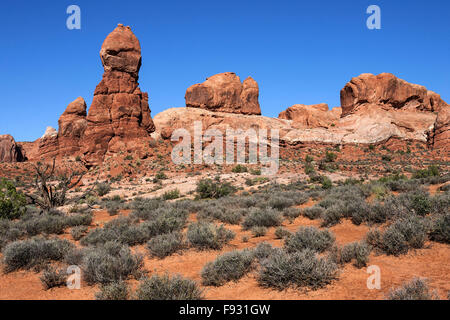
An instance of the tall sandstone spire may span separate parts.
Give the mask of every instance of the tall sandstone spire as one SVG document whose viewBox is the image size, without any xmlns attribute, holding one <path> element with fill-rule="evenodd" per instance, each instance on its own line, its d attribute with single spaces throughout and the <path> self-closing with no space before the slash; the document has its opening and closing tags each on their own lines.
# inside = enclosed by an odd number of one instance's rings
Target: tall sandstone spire
<svg viewBox="0 0 450 320">
<path fill-rule="evenodd" d="M 102 162 L 107 152 L 117 152 L 125 148 L 132 148 L 146 141 L 146 138 L 150 139 L 150 133 L 155 130 L 148 103 L 148 94 L 141 92 L 138 82 L 138 76 L 141 65 L 141 48 L 138 40 L 129 27 L 120 24 L 107 37 L 104 41 L 100 51 L 100 55 L 104 70 L 103 78 L 96 88 L 92 104 L 87 115 L 87 126 L 82 139 L 82 152 L 86 166 L 97 165 Z"/>
</svg>

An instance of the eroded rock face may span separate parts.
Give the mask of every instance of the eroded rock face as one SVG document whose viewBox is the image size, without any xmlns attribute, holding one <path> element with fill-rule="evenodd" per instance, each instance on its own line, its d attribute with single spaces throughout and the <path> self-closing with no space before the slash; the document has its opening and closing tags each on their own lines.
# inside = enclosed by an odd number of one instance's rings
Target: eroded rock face
<svg viewBox="0 0 450 320">
<path fill-rule="evenodd" d="M 324 103 L 321 104 L 311 105 L 296 104 L 283 111 L 279 114 L 278 118 L 282 119 L 291 120 L 298 124 L 303 126 L 306 128 L 329 128 L 333 126 L 338 122 L 340 115 L 340 108 L 336 108 L 335 107 L 333 111 L 329 110 L 328 105 Z"/>
<path fill-rule="evenodd" d="M 433 142 L 433 148 L 440 149 L 447 153 L 447 156 L 449 156 L 450 148 L 450 106 L 441 108 L 441 109 L 438 113 L 434 129 Z"/>
<path fill-rule="evenodd" d="M 24 156 L 21 147 L 17 145 L 14 139 L 11 135 L 0 135 L 0 162 L 19 162 L 24 161 Z"/>
<path fill-rule="evenodd" d="M 53 127 L 47 126 L 46 130 L 41 138 L 37 140 L 38 150 L 38 159 L 52 158 L 56 158 L 59 154 L 59 149 L 58 132 Z"/>
<path fill-rule="evenodd" d="M 439 95 L 431 91 L 420 85 L 409 83 L 388 73 L 383 73 L 378 75 L 368 74 L 363 74 L 354 78 L 342 89 L 340 94 L 342 111 L 342 116 L 346 116 L 357 111 L 361 106 L 369 104 L 375 105 L 385 109 L 429 111 L 429 112 L 438 111 L 447 104 L 441 99 Z"/>
<path fill-rule="evenodd" d="M 242 84 L 239 77 L 235 73 L 227 72 L 208 77 L 206 81 L 200 84 L 196 84 L 188 88 L 185 95 L 186 107 L 199 108 L 219 112 L 233 113 L 251 115 L 260 115 L 261 111 L 258 100 L 259 94 L 259 90 L 258 85 L 255 80 L 249 77 Z"/>
<path fill-rule="evenodd" d="M 100 55 L 104 68 L 103 78 L 96 88 L 93 101 L 87 116 L 87 126 L 82 139 L 82 152 L 84 156 L 84 160 L 87 165 L 95 165 L 101 163 L 107 152 L 117 152 L 124 148 L 130 148 L 146 141 L 155 129 L 150 112 L 147 93 L 141 92 L 138 82 L 138 75 L 141 64 L 141 51 L 139 42 L 129 27 L 125 27 L 119 24 L 117 28 L 106 38 L 100 51 Z"/>
<path fill-rule="evenodd" d="M 58 123 L 59 125 L 58 135 L 59 149 L 59 154 L 62 156 L 74 156 L 78 154 L 80 150 L 80 140 L 83 135 L 86 128 L 87 127 L 86 112 L 87 107 L 85 101 L 82 97 L 79 97 L 69 104 L 64 112 L 59 119 Z"/>
</svg>

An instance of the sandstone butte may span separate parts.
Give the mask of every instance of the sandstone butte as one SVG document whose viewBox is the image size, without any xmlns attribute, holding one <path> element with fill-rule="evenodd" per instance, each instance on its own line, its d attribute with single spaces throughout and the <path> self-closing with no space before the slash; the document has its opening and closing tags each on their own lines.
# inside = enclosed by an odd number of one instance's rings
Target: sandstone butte
<svg viewBox="0 0 450 320">
<path fill-rule="evenodd" d="M 203 129 L 214 128 L 224 130 L 228 127 L 235 129 L 279 129 L 281 145 L 287 147 L 310 143 L 317 144 L 365 144 L 382 143 L 392 138 L 426 143 L 431 150 L 439 150 L 441 156 L 448 159 L 450 148 L 450 107 L 435 93 L 419 85 L 411 84 L 388 73 L 377 75 L 363 74 L 350 80 L 340 92 L 341 106 L 329 110 L 327 104 L 306 105 L 296 104 L 281 112 L 278 118 L 261 117 L 258 83 L 250 77 L 242 82 L 235 73 L 228 72 L 210 76 L 205 82 L 193 85 L 186 90 L 186 107 L 168 109 L 156 115 L 152 121 L 147 94 L 140 91 L 138 77 L 142 59 L 139 41 L 129 27 L 120 24 L 105 39 L 99 52 L 104 70 L 103 78 L 96 88 L 92 104 L 87 112 L 86 102 L 80 97 L 68 105 L 58 122 L 58 131 L 48 128 L 44 136 L 32 143 L 16 143 L 11 136 L 0 136 L 0 161 L 8 162 L 79 156 L 87 166 L 98 165 L 104 160 L 105 156 L 131 150 L 143 155 L 153 138 L 169 139 L 174 129 L 181 128 L 192 130 L 194 121 L 202 121 Z"/>
</svg>

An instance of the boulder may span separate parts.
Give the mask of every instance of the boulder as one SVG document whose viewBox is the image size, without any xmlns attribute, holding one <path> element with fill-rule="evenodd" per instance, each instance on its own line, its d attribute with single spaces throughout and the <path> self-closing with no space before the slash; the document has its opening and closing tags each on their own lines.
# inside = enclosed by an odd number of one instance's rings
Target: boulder
<svg viewBox="0 0 450 320">
<path fill-rule="evenodd" d="M 17 144 L 16 143 L 14 139 L 11 135 L 0 135 L 0 162 L 20 162 L 26 160 L 23 158 L 25 158 L 21 147 Z"/>
<path fill-rule="evenodd" d="M 259 90 L 257 82 L 249 76 L 242 84 L 239 77 L 235 73 L 229 72 L 225 73 L 217 74 L 206 79 L 206 81 L 200 84 L 196 84 L 188 88 L 185 95 L 186 107 L 199 108 L 219 112 L 233 113 L 251 115 L 260 115 L 261 111 L 258 100 L 259 94 Z"/>
<path fill-rule="evenodd" d="M 337 110 L 333 111 L 329 110 L 328 105 L 324 103 L 320 104 L 312 105 L 297 104 L 290 107 L 283 111 L 279 114 L 278 118 L 282 119 L 291 120 L 297 124 L 306 128 L 320 128 L 318 127 L 327 128 L 333 126 L 338 122 L 340 115 Z"/>
</svg>

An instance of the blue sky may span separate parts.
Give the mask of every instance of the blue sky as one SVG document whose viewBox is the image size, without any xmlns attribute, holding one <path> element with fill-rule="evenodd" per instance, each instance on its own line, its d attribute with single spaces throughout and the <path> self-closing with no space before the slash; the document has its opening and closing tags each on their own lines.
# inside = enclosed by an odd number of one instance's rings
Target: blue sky
<svg viewBox="0 0 450 320">
<path fill-rule="evenodd" d="M 410 82 L 421 84 L 438 93 L 450 103 L 450 1 L 376 0 L 253 1 L 247 0 L 203 1 L 142 1 L 122 0 L 22 1 L 1 1 L 0 8 L 1 33 L 0 70 L 0 134 L 10 133 L 19 141 L 32 141 L 41 136 L 48 125 L 57 128 L 57 120 L 69 103 L 79 96 L 84 97 L 88 105 L 92 103 L 93 92 L 103 73 L 98 51 L 104 39 L 120 22 L 130 26 L 141 42 L 143 61 L 140 76 L 140 89 L 149 93 L 152 116 L 170 107 L 183 107 L 186 88 L 216 73 L 232 71 L 244 79 L 250 75 L 258 82 L 260 90 L 260 103 L 263 115 L 276 117 L 279 112 L 296 103 L 311 104 L 325 102 L 331 107 L 340 106 L 339 92 L 351 78 L 360 74 L 390 72 Z M 371 3 L 381 7 L 382 30 L 369 30 L 366 26 L 366 9 Z M 67 30 L 66 25 L 66 7 L 76 3 L 81 9 L 81 30 Z"/>
</svg>

